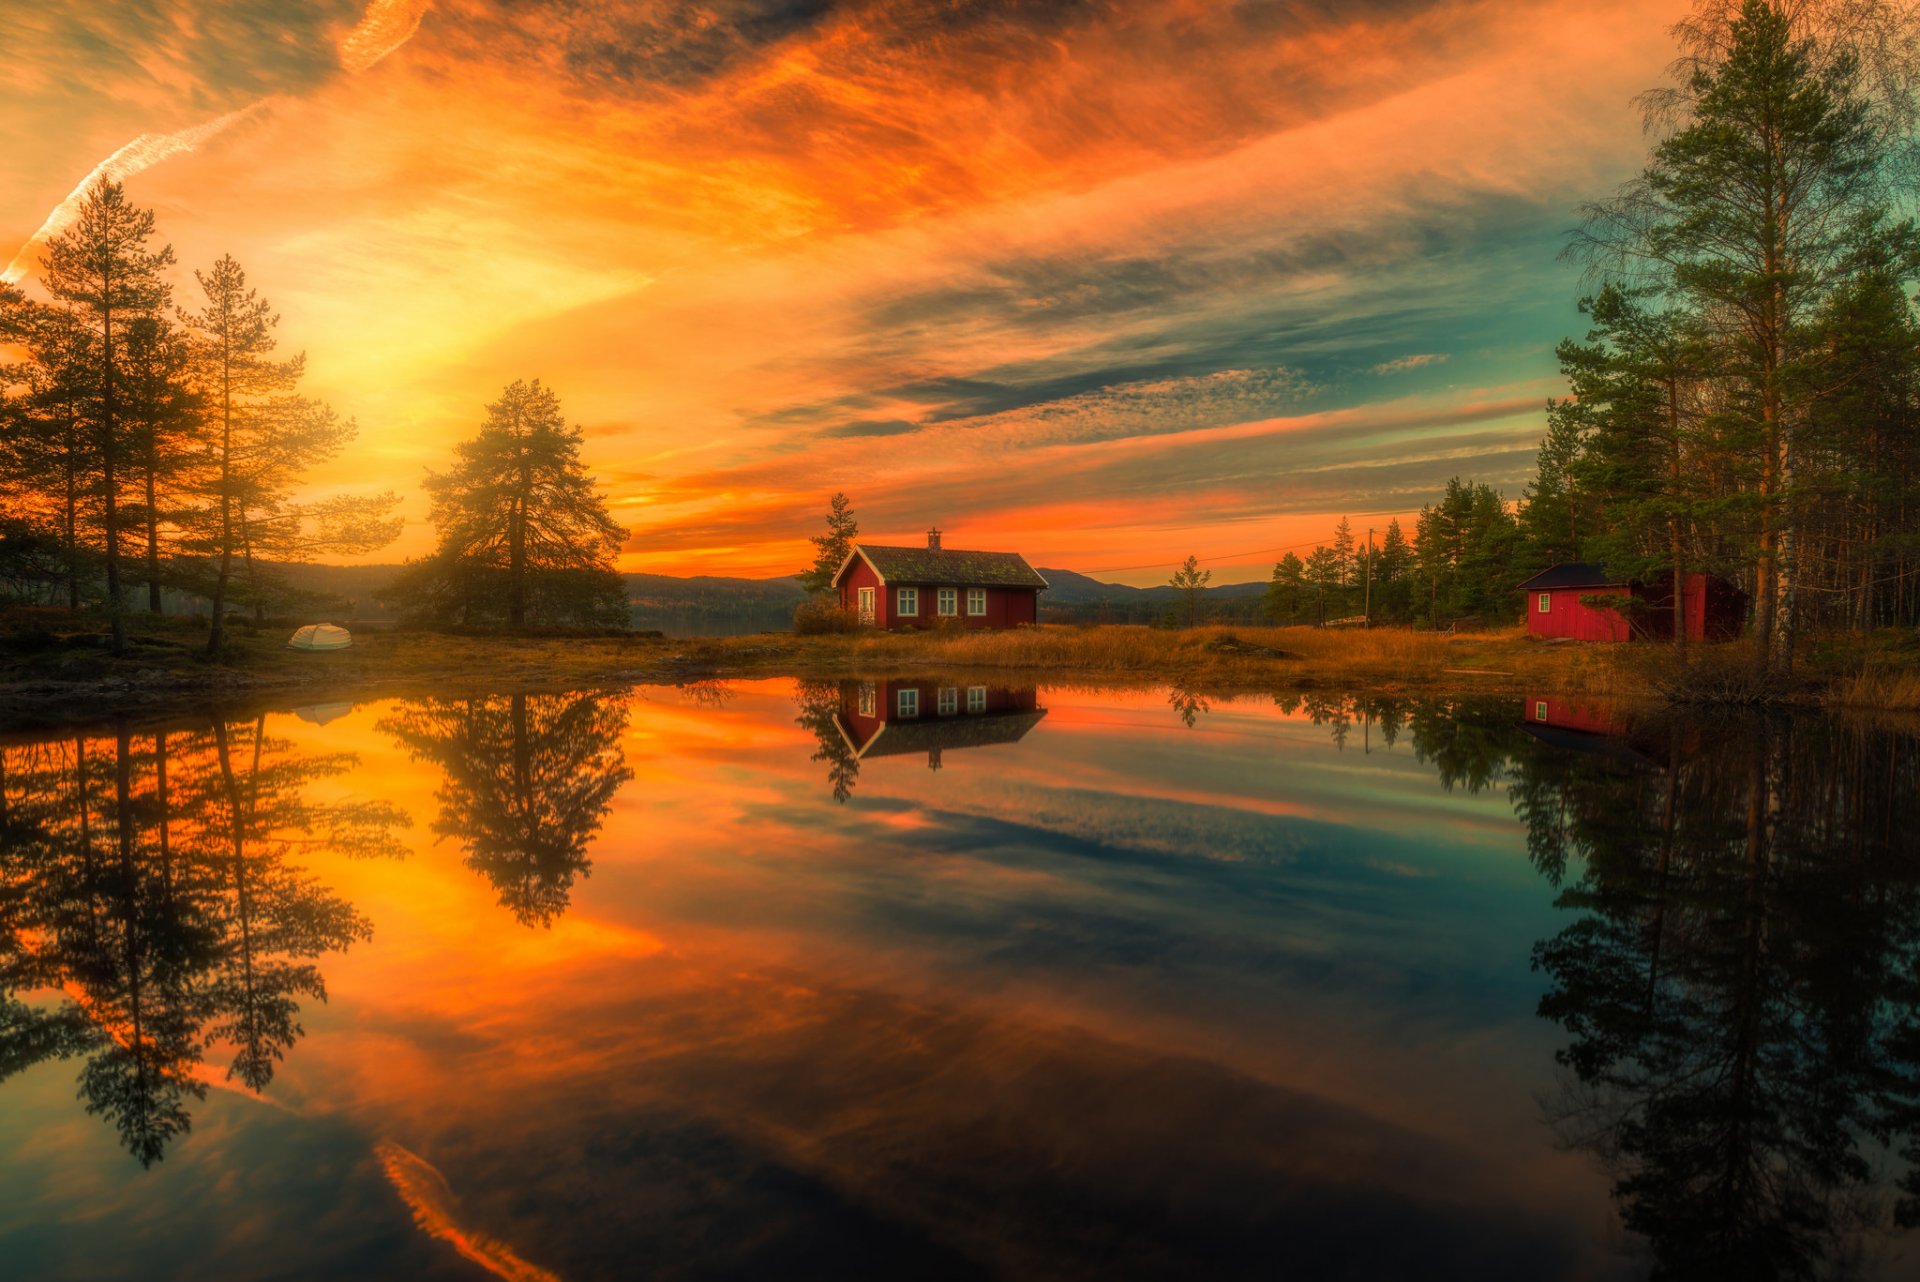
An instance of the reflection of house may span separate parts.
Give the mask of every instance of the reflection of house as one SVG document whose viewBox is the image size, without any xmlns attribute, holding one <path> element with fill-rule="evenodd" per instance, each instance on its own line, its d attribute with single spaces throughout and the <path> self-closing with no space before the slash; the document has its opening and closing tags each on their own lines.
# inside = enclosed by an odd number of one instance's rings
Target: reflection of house
<svg viewBox="0 0 1920 1282">
<path fill-rule="evenodd" d="M 1576 751 L 1637 765 L 1654 764 L 1654 760 L 1629 742 L 1630 723 L 1617 709 L 1603 702 L 1552 695 L 1530 697 L 1525 701 L 1523 727 L 1534 737 L 1554 747 Z"/>
<path fill-rule="evenodd" d="M 1650 584 L 1607 575 L 1603 566 L 1589 563 L 1566 563 L 1551 568 L 1518 585 L 1527 595 L 1527 627 L 1532 636 L 1596 641 L 1671 640 L 1673 636 L 1673 586 L 1670 578 Z M 1737 636 L 1744 620 L 1746 598 L 1736 587 L 1714 576 L 1695 573 L 1682 575 L 1682 604 L 1688 641 L 1729 640 Z M 1621 597 L 1624 608 L 1617 609 L 1588 603 L 1582 598 Z"/>
<path fill-rule="evenodd" d="M 1045 716 L 1033 687 L 1017 690 L 925 679 L 843 682 L 836 724 L 856 759 L 926 753 L 930 768 L 940 768 L 942 750 L 1016 743 Z"/>
<path fill-rule="evenodd" d="M 946 625 L 973 628 L 1005 628 L 1037 622 L 1037 594 L 1049 585 L 1018 553 L 968 551 L 942 548 L 940 531 L 930 529 L 924 549 L 855 544 L 833 579 L 842 607 L 857 614 L 863 624 L 884 628 Z"/>
</svg>

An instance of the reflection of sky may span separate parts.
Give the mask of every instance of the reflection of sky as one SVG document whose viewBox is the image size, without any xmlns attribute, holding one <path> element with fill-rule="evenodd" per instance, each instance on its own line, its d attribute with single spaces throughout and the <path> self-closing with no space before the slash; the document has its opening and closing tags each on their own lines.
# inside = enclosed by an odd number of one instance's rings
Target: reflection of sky
<svg viewBox="0 0 1920 1282">
<path fill-rule="evenodd" d="M 125 1277 L 132 1242 L 151 1274 L 255 1276 L 289 1266 L 271 1253 L 299 1242 L 299 1273 L 470 1277 L 477 1267 L 418 1230 L 382 1175 L 375 1145 L 398 1144 L 444 1176 L 461 1230 L 564 1278 L 691 1273 L 937 1276 L 981 1273 L 1266 1275 L 1281 1260 L 1314 1277 L 1339 1262 L 1365 1275 L 1604 1277 L 1605 1185 L 1540 1127 L 1534 1095 L 1551 1085 L 1552 1031 L 1534 1020 L 1528 949 L 1555 921 L 1503 794 L 1445 793 L 1407 745 L 1370 751 L 1261 702 L 1218 703 L 1187 730 L 1160 694 L 1043 692 L 1048 717 L 1017 745 L 864 763 L 849 804 L 836 805 L 785 682 L 744 683 L 721 707 L 654 690 L 634 699 L 624 749 L 636 778 L 617 796 L 568 913 L 548 931 L 518 926 L 452 843 L 430 838 L 439 775 L 374 731 L 378 706 L 321 727 L 277 716 L 271 728 L 306 746 L 357 750 L 361 769 L 318 787 L 399 801 L 414 817 L 407 861 L 316 860 L 314 869 L 374 922 L 375 940 L 325 962 L 331 1004 L 310 1010 L 268 1106 L 215 1090 L 167 1161 L 145 1176 L 71 1100 L 71 1065 L 40 1066 L 6 1085 L 0 1128 L 0 1246 L 11 1259 Z"/>
</svg>

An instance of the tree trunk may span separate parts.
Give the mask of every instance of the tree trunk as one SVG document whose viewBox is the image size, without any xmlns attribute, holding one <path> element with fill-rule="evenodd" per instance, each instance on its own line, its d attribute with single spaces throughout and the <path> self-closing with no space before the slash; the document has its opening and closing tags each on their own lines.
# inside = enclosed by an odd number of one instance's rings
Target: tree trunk
<svg viewBox="0 0 1920 1282">
<path fill-rule="evenodd" d="M 80 604 L 80 552 L 77 533 L 78 523 L 78 443 L 76 439 L 77 427 L 70 406 L 66 436 L 65 465 L 65 498 L 64 511 L 67 560 L 67 580 L 69 608 L 78 611 Z"/>
<path fill-rule="evenodd" d="M 150 440 L 146 450 L 144 477 L 146 507 L 146 563 L 148 586 L 148 612 L 157 616 L 163 612 L 159 579 L 156 495 L 157 445 Z"/>
<path fill-rule="evenodd" d="M 222 431 L 220 461 L 220 507 L 221 533 L 219 545 L 219 564 L 212 602 L 212 618 L 207 654 L 218 655 L 224 644 L 225 601 L 230 580 L 233 540 L 232 501 L 232 396 L 231 355 L 227 336 L 222 333 Z"/>
<path fill-rule="evenodd" d="M 1678 510 L 1670 510 L 1668 518 L 1673 600 L 1672 605 L 1673 644 L 1676 648 L 1684 650 L 1687 640 L 1681 525 Z M 1678 502 L 1683 476 L 1677 379 L 1669 379 L 1667 384 L 1668 398 L 1670 477 L 1673 489 L 1669 497 L 1669 503 Z"/>
<path fill-rule="evenodd" d="M 101 439 L 107 594 L 111 628 L 111 649 L 116 656 L 124 655 L 128 648 L 120 572 L 119 521 L 117 502 L 115 395 L 113 372 L 112 307 L 109 301 L 103 304 L 103 341 Z M 103 298 L 111 299 L 112 283 L 109 277 L 102 290 Z"/>
</svg>

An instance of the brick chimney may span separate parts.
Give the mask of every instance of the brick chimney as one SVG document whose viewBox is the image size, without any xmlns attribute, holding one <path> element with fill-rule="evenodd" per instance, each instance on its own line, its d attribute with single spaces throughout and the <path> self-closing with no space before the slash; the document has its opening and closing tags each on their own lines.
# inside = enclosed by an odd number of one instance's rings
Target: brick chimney
<svg viewBox="0 0 1920 1282">
<path fill-rule="evenodd" d="M 927 549 L 936 551 L 941 550 L 941 531 L 937 528 L 930 528 L 927 533 Z"/>
</svg>

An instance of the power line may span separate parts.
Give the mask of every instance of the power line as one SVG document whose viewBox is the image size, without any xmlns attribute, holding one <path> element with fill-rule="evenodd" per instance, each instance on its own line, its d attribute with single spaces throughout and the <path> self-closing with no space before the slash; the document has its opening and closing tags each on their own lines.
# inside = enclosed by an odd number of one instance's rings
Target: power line
<svg viewBox="0 0 1920 1282">
<path fill-rule="evenodd" d="M 1268 553 L 1290 551 L 1322 545 L 1326 540 L 1311 540 L 1292 545 L 1255 549 L 1195 559 L 1202 563 L 1237 559 Z M 1184 560 L 1180 562 L 1154 563 L 1121 567 L 1110 567 L 1080 571 L 1087 575 L 1173 567 L 1183 564 Z"/>
</svg>

